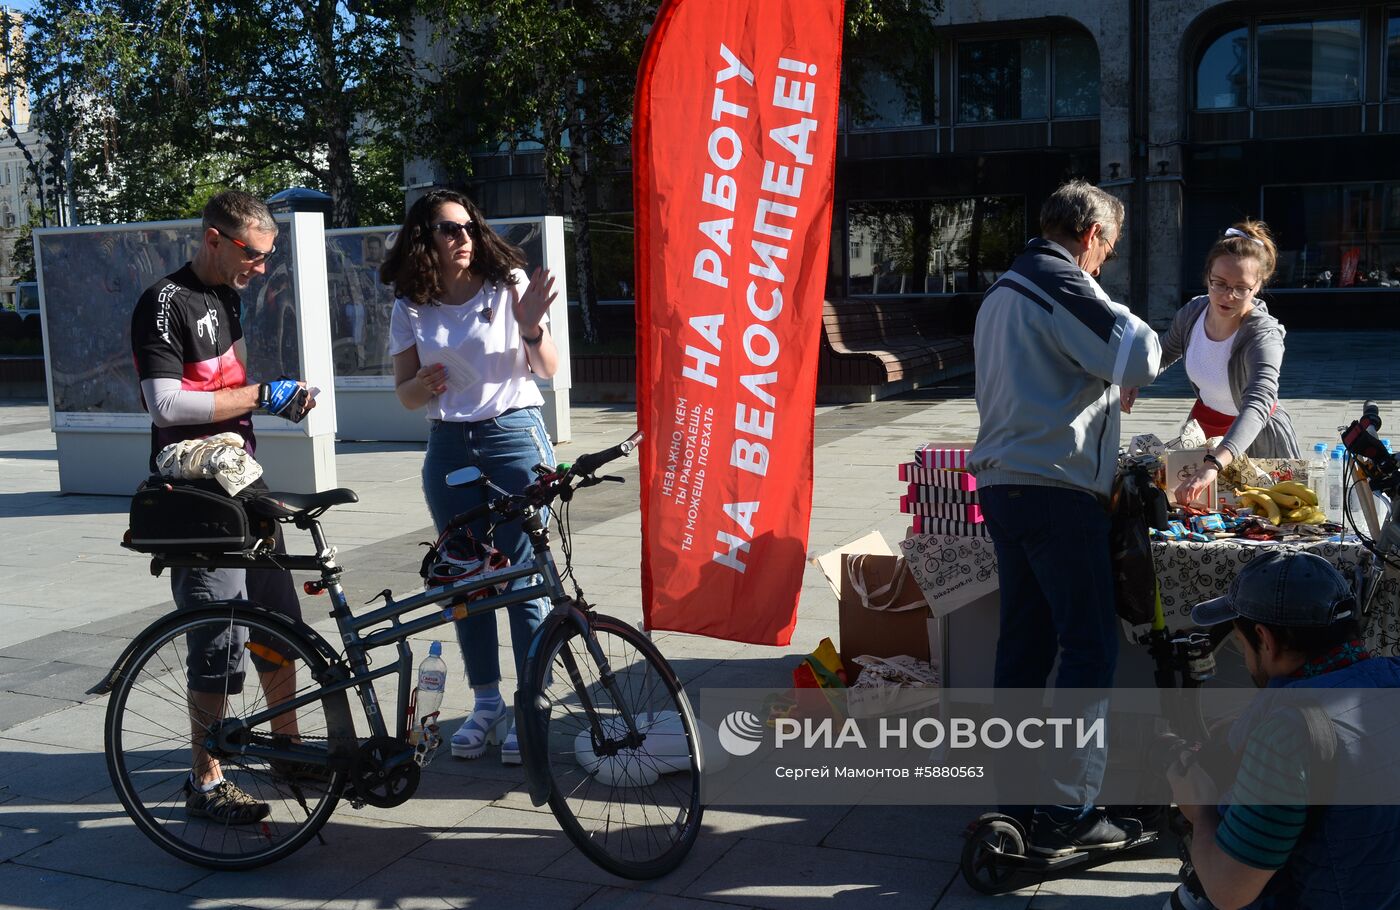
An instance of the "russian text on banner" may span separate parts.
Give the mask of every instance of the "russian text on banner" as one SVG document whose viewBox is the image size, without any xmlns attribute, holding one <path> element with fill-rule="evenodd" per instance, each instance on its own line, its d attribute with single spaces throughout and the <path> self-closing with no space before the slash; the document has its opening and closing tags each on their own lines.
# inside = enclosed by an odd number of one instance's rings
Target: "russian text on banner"
<svg viewBox="0 0 1400 910">
<path fill-rule="evenodd" d="M 666 0 L 659 11 L 640 69 L 634 129 L 634 204 L 636 212 L 638 420 L 649 441 L 641 450 L 642 582 L 645 621 L 648 629 L 681 631 L 762 644 L 788 644 L 796 618 L 811 507 L 813 421 L 819 338 L 829 242 L 842 22 L 841 0 Z"/>
</svg>

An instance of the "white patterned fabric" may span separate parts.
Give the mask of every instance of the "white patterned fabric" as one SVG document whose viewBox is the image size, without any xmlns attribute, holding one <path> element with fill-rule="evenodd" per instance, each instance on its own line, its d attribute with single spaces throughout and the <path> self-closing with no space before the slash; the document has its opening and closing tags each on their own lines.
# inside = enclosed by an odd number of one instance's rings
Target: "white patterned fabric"
<svg viewBox="0 0 1400 910">
<path fill-rule="evenodd" d="M 1241 568 L 1261 552 L 1283 544 L 1260 544 L 1222 540 L 1206 543 L 1153 540 L 1151 547 L 1165 616 L 1169 629 L 1176 630 L 1191 627 L 1189 613 L 1195 604 L 1225 594 Z M 937 592 L 950 588 L 950 581 L 961 577 L 996 580 L 994 543 L 988 539 L 917 534 L 899 544 L 913 577 L 928 598 L 934 612 L 940 614 Z M 1376 655 L 1400 657 L 1400 577 L 1381 578 L 1364 622 L 1366 646 Z M 1365 570 L 1374 564 L 1370 553 L 1359 543 L 1319 540 L 1286 544 L 1291 547 L 1321 555 L 1351 582 L 1356 576 L 1358 563 Z"/>
</svg>

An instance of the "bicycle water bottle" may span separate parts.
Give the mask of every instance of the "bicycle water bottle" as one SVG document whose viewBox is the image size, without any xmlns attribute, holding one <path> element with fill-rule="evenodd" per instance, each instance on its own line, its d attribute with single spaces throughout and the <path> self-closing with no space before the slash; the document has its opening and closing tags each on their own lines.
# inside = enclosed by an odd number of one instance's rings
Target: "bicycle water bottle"
<svg viewBox="0 0 1400 910">
<path fill-rule="evenodd" d="M 422 662 L 418 670 L 417 692 L 414 725 L 421 723 L 423 718 L 438 712 L 443 701 L 447 672 L 447 668 L 442 656 L 441 641 L 433 641 L 430 647 L 428 655 Z"/>
</svg>

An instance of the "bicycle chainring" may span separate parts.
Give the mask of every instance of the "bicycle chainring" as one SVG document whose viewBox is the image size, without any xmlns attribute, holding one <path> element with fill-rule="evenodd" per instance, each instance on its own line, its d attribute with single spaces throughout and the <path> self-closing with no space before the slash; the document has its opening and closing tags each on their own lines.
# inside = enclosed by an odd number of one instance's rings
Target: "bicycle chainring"
<svg viewBox="0 0 1400 910">
<path fill-rule="evenodd" d="M 420 782 L 421 768 L 413 758 L 413 748 L 395 737 L 371 737 L 357 751 L 351 773 L 351 782 L 355 798 L 375 807 L 389 808 L 401 805 L 413 796 Z M 403 757 L 393 768 L 388 767 L 390 760 Z"/>
</svg>

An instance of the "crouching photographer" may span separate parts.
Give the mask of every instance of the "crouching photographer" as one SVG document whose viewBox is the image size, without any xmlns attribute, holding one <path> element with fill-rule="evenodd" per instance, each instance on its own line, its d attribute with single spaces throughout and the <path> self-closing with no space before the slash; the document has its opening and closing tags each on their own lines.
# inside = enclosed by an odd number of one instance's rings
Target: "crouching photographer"
<svg viewBox="0 0 1400 910">
<path fill-rule="evenodd" d="M 1355 600 L 1344 577 L 1323 558 L 1303 551 L 1272 551 L 1256 557 L 1238 574 L 1227 595 L 1196 605 L 1191 619 L 1202 627 L 1230 622 L 1253 682 L 1264 691 L 1230 727 L 1224 742 L 1175 752 L 1167 774 L 1175 802 L 1192 827 L 1188 858 L 1194 870 L 1164 905 L 1175 910 L 1322 908 L 1400 909 L 1400 813 L 1395 756 L 1400 753 L 1400 714 L 1373 690 L 1400 688 L 1400 659 L 1373 657 L 1363 648 Z M 1206 760 L 1212 750 L 1229 749 L 1234 781 L 1221 780 L 1220 763 Z M 1353 793 L 1366 794 L 1372 805 L 1349 804 Z M 1230 784 L 1223 796 L 1217 784 Z"/>
</svg>

